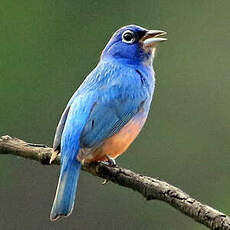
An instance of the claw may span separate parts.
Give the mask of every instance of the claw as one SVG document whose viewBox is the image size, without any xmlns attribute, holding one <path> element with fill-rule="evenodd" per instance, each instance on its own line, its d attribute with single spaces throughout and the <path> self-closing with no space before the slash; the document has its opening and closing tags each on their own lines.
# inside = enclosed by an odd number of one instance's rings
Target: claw
<svg viewBox="0 0 230 230">
<path fill-rule="evenodd" d="M 113 158 L 108 155 L 106 155 L 106 156 L 108 160 L 109 165 L 112 167 L 116 167 L 117 166 L 116 162 Z"/>
<path fill-rule="evenodd" d="M 49 164 L 53 164 L 52 163 L 57 157 L 58 152 L 56 151 L 54 151 L 51 156 L 49 163 Z"/>
<path fill-rule="evenodd" d="M 85 159 L 83 159 L 82 161 L 81 159 L 81 164 L 84 165 L 85 161 Z"/>
<path fill-rule="evenodd" d="M 102 182 L 102 185 L 104 185 L 108 183 L 110 181 L 106 179 Z"/>
</svg>

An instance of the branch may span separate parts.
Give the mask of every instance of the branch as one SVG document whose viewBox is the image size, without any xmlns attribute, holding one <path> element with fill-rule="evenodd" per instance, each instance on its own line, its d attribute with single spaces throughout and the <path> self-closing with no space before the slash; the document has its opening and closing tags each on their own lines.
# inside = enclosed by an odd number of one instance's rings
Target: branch
<svg viewBox="0 0 230 230">
<path fill-rule="evenodd" d="M 119 185 L 132 189 L 140 193 L 148 200 L 155 200 L 153 199 L 164 201 L 186 215 L 211 229 L 220 230 L 230 230 L 230 218 L 225 214 L 218 211 L 213 208 L 199 202 L 178 188 L 160 180 L 138 174 L 127 169 L 116 167 L 111 167 L 102 163 L 93 163 L 89 164 L 85 164 L 82 169 L 94 175 L 108 180 Z M 16 138 L 12 138 L 8 136 L 2 136 L 0 139 L 0 154 L 10 154 L 38 161 L 43 164 L 49 165 L 49 161 L 52 154 L 53 150 L 45 145 L 28 143 Z M 54 164 L 60 164 L 60 157 L 59 155 L 53 163 Z"/>
</svg>

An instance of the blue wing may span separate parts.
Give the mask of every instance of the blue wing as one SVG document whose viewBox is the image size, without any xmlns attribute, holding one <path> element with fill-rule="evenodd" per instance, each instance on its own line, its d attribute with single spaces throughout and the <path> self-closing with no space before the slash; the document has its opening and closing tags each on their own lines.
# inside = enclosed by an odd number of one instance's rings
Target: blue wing
<svg viewBox="0 0 230 230">
<path fill-rule="evenodd" d="M 81 87 L 85 85 L 83 83 L 82 85 L 73 95 L 69 101 L 63 113 L 62 114 L 61 118 L 56 129 L 56 131 L 53 143 L 53 149 L 58 151 L 59 152 L 60 152 L 61 146 L 61 141 L 62 135 L 65 125 L 69 112 L 70 108 L 72 104 L 75 100 L 81 91 Z M 79 110 L 82 108 L 78 108 Z"/>
<path fill-rule="evenodd" d="M 53 149 L 56 151 L 60 152 L 61 138 L 65 124 L 67 117 L 69 112 L 70 106 L 67 106 L 63 113 L 56 129 L 56 131 L 53 143 Z"/>
<path fill-rule="evenodd" d="M 62 135 L 66 122 L 69 112 L 70 108 L 74 101 L 78 101 L 78 97 L 84 95 L 86 96 L 84 97 L 88 99 L 89 95 L 86 94 L 90 94 L 92 97 L 92 92 L 90 92 L 90 89 L 93 85 L 93 79 L 95 75 L 96 69 L 85 79 L 85 80 L 75 93 L 73 95 L 69 101 L 61 117 L 57 127 L 53 143 L 53 149 L 58 151 L 59 152 L 60 152 L 61 146 L 61 141 Z M 78 109 L 81 110 L 82 108 L 81 109 L 80 105 Z"/>
<path fill-rule="evenodd" d="M 63 113 L 56 131 L 53 147 L 58 150 L 61 144 L 61 138 L 70 107 L 74 100 L 80 95 L 84 95 L 87 99 L 89 94 L 94 94 L 95 103 L 88 120 L 82 132 L 80 143 L 81 147 L 91 147 L 100 143 L 100 142 L 118 132 L 137 112 L 140 106 L 147 98 L 148 100 L 145 106 L 148 111 L 152 97 L 154 86 L 153 72 L 147 73 L 144 71 L 136 70 L 119 65 L 108 63 L 104 63 L 102 62 L 92 71 L 72 97 Z M 146 77 L 149 77 L 148 81 L 146 81 Z"/>
<path fill-rule="evenodd" d="M 102 87 L 98 90 L 98 94 L 100 95 L 91 112 L 87 122 L 82 132 L 80 139 L 80 146 L 83 148 L 90 148 L 95 147 L 101 144 L 104 140 L 113 135 L 119 132 L 119 130 L 133 118 L 143 106 L 148 113 L 151 98 L 151 93 L 144 87 L 139 75 L 134 71 L 116 71 L 116 79 L 112 80 L 113 76 L 110 76 L 109 80 L 104 82 L 106 87 Z"/>
</svg>

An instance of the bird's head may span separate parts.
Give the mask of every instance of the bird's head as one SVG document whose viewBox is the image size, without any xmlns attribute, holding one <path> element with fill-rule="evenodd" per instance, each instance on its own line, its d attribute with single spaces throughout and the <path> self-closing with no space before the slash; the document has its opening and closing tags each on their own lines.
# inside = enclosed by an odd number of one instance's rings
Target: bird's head
<svg viewBox="0 0 230 230">
<path fill-rule="evenodd" d="M 136 64 L 143 63 L 147 65 L 151 65 L 155 54 L 156 48 L 160 42 L 168 40 L 160 36 L 167 34 L 165 31 L 159 30 L 148 30 L 144 28 L 140 27 L 136 25 L 129 25 L 124 27 L 123 27 L 116 31 L 111 38 L 102 53 L 101 58 L 103 60 L 109 59 L 113 58 L 124 63 L 131 64 Z"/>
</svg>

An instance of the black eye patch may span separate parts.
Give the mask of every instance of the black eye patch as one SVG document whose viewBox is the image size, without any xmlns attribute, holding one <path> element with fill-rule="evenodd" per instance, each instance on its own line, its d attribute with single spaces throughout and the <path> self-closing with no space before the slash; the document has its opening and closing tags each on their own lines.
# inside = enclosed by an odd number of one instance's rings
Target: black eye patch
<svg viewBox="0 0 230 230">
<path fill-rule="evenodd" d="M 144 31 L 140 31 L 136 32 L 137 40 L 139 40 L 145 35 L 147 31 L 143 30 Z"/>
</svg>

